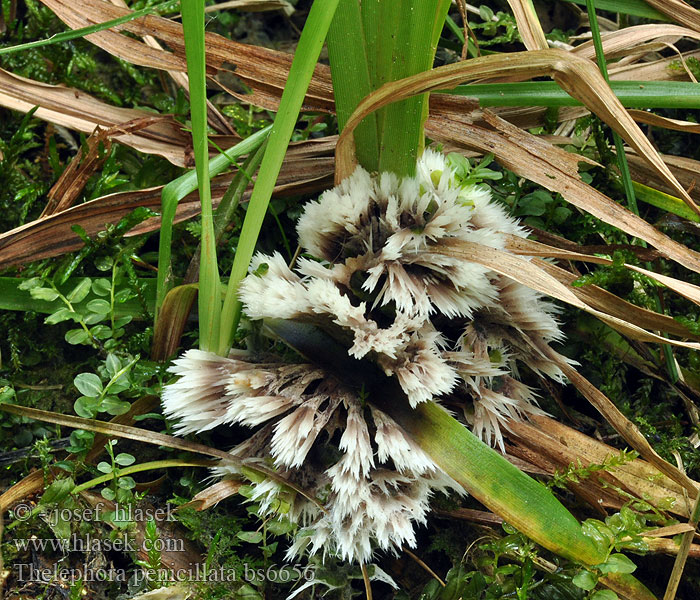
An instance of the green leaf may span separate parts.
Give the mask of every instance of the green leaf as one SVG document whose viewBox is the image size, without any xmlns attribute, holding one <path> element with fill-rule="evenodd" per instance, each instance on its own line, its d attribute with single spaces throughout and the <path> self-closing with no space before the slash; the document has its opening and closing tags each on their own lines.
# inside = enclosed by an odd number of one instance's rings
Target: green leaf
<svg viewBox="0 0 700 600">
<path fill-rule="evenodd" d="M 84 396 L 91 397 L 96 397 L 100 395 L 103 389 L 103 385 L 99 377 L 93 373 L 81 373 L 74 378 L 74 385 Z"/>
<path fill-rule="evenodd" d="M 120 360 L 115 354 L 111 353 L 107 357 L 105 363 L 105 367 L 110 377 L 114 377 L 114 375 L 123 367 Z"/>
<path fill-rule="evenodd" d="M 69 320 L 73 320 L 75 321 L 79 320 L 79 316 L 76 312 L 72 311 L 67 308 L 61 308 L 56 311 L 47 317 L 46 317 L 44 322 L 51 325 L 55 324 Z"/>
<path fill-rule="evenodd" d="M 460 85 L 451 90 L 442 90 L 438 92 L 477 98 L 481 106 L 487 107 L 500 106 L 527 106 L 531 105 L 549 107 L 580 106 L 581 102 L 572 97 L 555 83 L 547 81 L 537 82 Z M 674 81 L 611 81 L 610 86 L 622 104 L 627 108 L 645 109 L 656 108 L 694 108 L 698 106 L 700 91 L 695 83 Z"/>
<path fill-rule="evenodd" d="M 228 354 L 240 316 L 241 307 L 237 297 L 238 284 L 246 274 L 278 175 L 307 90 L 339 0 L 327 0 L 312 4 L 294 56 L 287 81 L 274 122 L 273 127 L 248 206 L 228 284 L 221 320 L 221 337 L 218 353 L 222 355 Z"/>
<path fill-rule="evenodd" d="M 210 184 L 207 126 L 207 114 L 204 0 L 184 0 L 181 5 L 190 97 L 192 131 L 196 171 L 200 197 L 202 230 L 198 301 L 199 305 L 199 344 L 201 349 L 207 351 L 216 351 L 219 347 L 221 308 L 221 285 L 214 237 L 213 218 Z"/>
<path fill-rule="evenodd" d="M 620 553 L 616 553 L 611 555 L 605 563 L 598 565 L 599 570 L 604 574 L 613 573 L 633 573 L 636 569 L 636 565 L 626 556 Z"/>
<path fill-rule="evenodd" d="M 598 582 L 598 577 L 593 573 L 589 571 L 582 571 L 572 578 L 572 583 L 577 587 L 586 591 L 593 590 L 596 586 Z"/>
<path fill-rule="evenodd" d="M 41 286 L 44 280 L 38 277 L 34 277 L 23 281 L 18 285 L 18 290 L 28 291 L 34 288 Z"/>
<path fill-rule="evenodd" d="M 117 484 L 119 488 L 126 490 L 131 490 L 136 486 L 136 482 L 133 478 L 128 476 L 124 476 L 119 478 Z"/>
<path fill-rule="evenodd" d="M 51 288 L 36 287 L 29 290 L 32 297 L 37 300 L 47 301 L 51 301 L 56 300 L 59 296 L 58 292 Z"/>
<path fill-rule="evenodd" d="M 99 296 L 105 296 L 111 294 L 111 283 L 109 279 L 105 278 L 99 278 L 92 281 L 92 289 L 93 293 Z"/>
<path fill-rule="evenodd" d="M 263 537 L 262 533 L 258 531 L 240 531 L 237 533 L 237 537 L 246 542 L 254 544 L 258 544 L 262 541 Z"/>
<path fill-rule="evenodd" d="M 99 407 L 98 399 L 94 397 L 80 396 L 74 403 L 74 410 L 78 416 L 85 418 L 94 418 L 97 414 Z"/>
<path fill-rule="evenodd" d="M 71 303 L 78 303 L 85 299 L 89 293 L 91 289 L 92 284 L 90 278 L 82 278 L 78 283 L 66 296 L 67 300 Z"/>
<path fill-rule="evenodd" d="M 88 302 L 86 306 L 89 311 L 102 315 L 106 315 L 110 313 L 111 309 L 111 304 L 107 300 L 101 299 L 95 299 Z"/>
<path fill-rule="evenodd" d="M 109 501 L 113 501 L 116 497 L 116 493 L 110 488 L 102 488 L 101 493 L 102 497 Z"/>
<path fill-rule="evenodd" d="M 647 4 L 644 0 L 596 0 L 596 8 L 601 10 L 641 17 L 658 21 L 669 21 L 668 17 Z M 585 6 L 587 0 L 565 0 L 567 1 Z"/>
<path fill-rule="evenodd" d="M 114 397 L 107 396 L 109 397 L 104 398 L 101 404 L 100 408 L 102 412 L 106 412 L 115 416 L 126 414 L 132 406 L 128 401 L 121 401 Z"/>
<path fill-rule="evenodd" d="M 112 472 L 112 465 L 104 461 L 100 461 L 97 466 L 97 470 L 103 473 L 108 474 Z"/>
<path fill-rule="evenodd" d="M 362 3 L 362 14 L 357 0 L 340 0 L 328 33 L 328 49 L 339 130 L 342 131 L 346 121 L 362 99 L 374 89 L 371 83 L 368 50 L 375 53 L 376 47 L 377 29 L 373 28 L 367 32 L 363 32 L 363 18 L 377 3 L 373 0 L 367 0 Z M 356 148 L 358 163 L 371 172 L 378 170 L 379 151 L 376 113 L 372 113 L 357 128 L 355 132 Z M 372 36 L 373 44 L 366 41 L 366 36 Z M 376 58 L 372 56 L 372 63 L 376 66 Z"/>
<path fill-rule="evenodd" d="M 43 505 L 61 502 L 68 497 L 75 486 L 75 484 L 72 478 L 66 478 L 64 479 L 56 479 L 49 485 L 39 501 L 39 505 Z"/>
<path fill-rule="evenodd" d="M 89 336 L 88 332 L 81 328 L 73 329 L 66 332 L 64 338 L 67 343 L 74 345 L 83 344 L 89 340 Z"/>
<path fill-rule="evenodd" d="M 136 460 L 134 456 L 130 454 L 126 453 L 119 453 L 115 458 L 115 462 L 121 466 L 128 466 L 133 464 Z"/>
<path fill-rule="evenodd" d="M 91 335 L 97 339 L 103 340 L 112 337 L 112 332 L 111 328 L 105 325 L 97 325 L 89 330 Z"/>
<path fill-rule="evenodd" d="M 619 600 L 618 595 L 614 591 L 610 590 L 600 590 L 593 593 L 590 600 Z"/>
</svg>

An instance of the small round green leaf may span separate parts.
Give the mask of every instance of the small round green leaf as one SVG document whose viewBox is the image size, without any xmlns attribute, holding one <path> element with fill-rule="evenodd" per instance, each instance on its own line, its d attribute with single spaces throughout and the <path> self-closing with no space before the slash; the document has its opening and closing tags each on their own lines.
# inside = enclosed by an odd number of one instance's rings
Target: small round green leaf
<svg viewBox="0 0 700 600">
<path fill-rule="evenodd" d="M 98 463 L 97 467 L 98 471 L 102 472 L 103 473 L 108 474 L 112 472 L 112 466 L 108 463 L 104 461 L 102 461 Z"/>
<path fill-rule="evenodd" d="M 595 588 L 598 581 L 598 577 L 593 573 L 589 571 L 582 571 L 572 578 L 572 582 L 575 586 L 579 588 L 584 590 L 589 591 Z"/>
<path fill-rule="evenodd" d="M 67 332 L 64 337 L 66 342 L 70 344 L 75 345 L 82 344 L 88 341 L 89 337 L 88 332 L 83 329 L 80 328 L 76 329 L 72 329 Z"/>
<path fill-rule="evenodd" d="M 56 300 L 59 296 L 58 292 L 50 288 L 38 287 L 40 288 L 34 288 L 30 290 L 31 297 L 37 300 L 50 301 Z"/>
<path fill-rule="evenodd" d="M 99 377 L 93 373 L 82 373 L 75 377 L 74 382 L 75 387 L 85 396 L 92 397 L 96 397 L 100 395 L 103 389 L 102 383 Z"/>
<path fill-rule="evenodd" d="M 66 297 L 69 302 L 73 303 L 77 303 L 83 301 L 90 291 L 91 287 L 91 282 L 90 278 L 83 278 L 69 293 Z"/>
<path fill-rule="evenodd" d="M 105 296 L 109 294 L 111 290 L 111 283 L 109 279 L 105 278 L 97 278 L 92 283 L 92 290 L 96 295 L 101 296 Z"/>
<path fill-rule="evenodd" d="M 136 460 L 134 456 L 130 454 L 126 453 L 119 453 L 115 458 L 115 462 L 121 466 L 128 466 L 133 464 Z"/>
<path fill-rule="evenodd" d="M 97 398 L 93 397 L 81 396 L 74 403 L 74 409 L 77 415 L 84 418 L 93 418 L 97 415 L 98 409 L 98 405 Z"/>
<path fill-rule="evenodd" d="M 95 313 L 105 315 L 110 313 L 111 307 L 110 303 L 106 300 L 102 299 L 94 299 L 89 301 L 86 306 L 88 310 Z"/>
</svg>

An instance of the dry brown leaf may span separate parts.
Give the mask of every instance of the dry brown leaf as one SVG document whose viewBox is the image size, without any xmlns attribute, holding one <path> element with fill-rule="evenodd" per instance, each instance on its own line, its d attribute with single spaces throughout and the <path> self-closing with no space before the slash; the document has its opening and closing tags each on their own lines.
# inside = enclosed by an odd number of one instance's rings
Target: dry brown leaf
<svg viewBox="0 0 700 600">
<path fill-rule="evenodd" d="M 282 10 L 287 16 L 291 16 L 295 11 L 294 7 L 285 0 L 228 0 L 216 4 L 205 7 L 205 13 L 210 12 L 214 12 L 226 9 L 234 9 L 249 12 L 260 12 Z"/>
<path fill-rule="evenodd" d="M 613 403 L 574 368 L 569 363 L 566 359 L 544 343 L 540 343 L 538 349 L 557 364 L 564 374 L 577 389 L 622 437 L 642 457 L 670 479 L 680 485 L 693 499 L 698 493 L 698 484 L 691 479 L 683 472 L 659 456 L 635 425 L 625 417 Z"/>
<path fill-rule="evenodd" d="M 211 101 L 207 98 L 207 117 L 209 125 L 213 127 L 217 132 L 223 133 L 234 134 L 235 131 L 228 120 L 223 116 Z M 189 92 L 189 82 L 187 74 L 177 71 L 169 71 L 168 74 L 174 82 L 188 94 Z M 143 36 L 144 43 L 153 48 L 162 50 L 161 46 L 153 36 Z M 123 0 L 109 0 L 116 6 L 128 9 L 127 3 Z"/>
<path fill-rule="evenodd" d="M 573 260 L 578 260 L 598 264 L 611 265 L 613 261 L 603 257 L 554 248 L 533 240 L 508 235 L 508 249 L 516 254 Z M 635 271 L 655 280 L 695 303 L 700 305 L 700 287 L 683 281 L 630 264 L 623 264 L 626 268 Z"/>
<path fill-rule="evenodd" d="M 48 202 L 39 218 L 43 218 L 70 208 L 78 198 L 89 178 L 99 169 L 110 154 L 111 144 L 111 138 L 126 133 L 134 133 L 162 120 L 158 115 L 139 119 L 105 130 L 98 128 L 87 138 L 85 146 L 81 147 L 54 185 L 47 194 Z"/>
<path fill-rule="evenodd" d="M 79 90 L 46 84 L 21 77 L 0 69 L 0 106 L 26 112 L 37 106 L 36 117 L 82 132 L 92 133 L 98 125 L 110 129 L 140 119 L 154 119 L 154 114 L 143 111 L 110 106 Z M 145 129 L 132 133 L 115 135 L 114 139 L 145 153 L 160 155 L 179 166 L 185 166 L 185 149 L 191 140 L 182 130 L 182 126 L 169 116 L 161 116 Z"/>
<path fill-rule="evenodd" d="M 622 81 L 654 81 L 677 80 L 689 80 L 690 78 L 684 69 L 674 68 L 674 65 L 679 59 L 678 55 L 653 61 L 633 64 L 619 65 L 614 64 L 610 65 L 609 71 L 610 79 Z M 692 51 L 681 54 L 681 57 L 684 62 L 691 58 L 700 59 L 700 51 Z"/>
<path fill-rule="evenodd" d="M 700 40 L 700 32 L 688 28 L 670 24 L 648 24 L 629 27 L 613 32 L 601 34 L 604 52 L 607 58 L 615 58 L 624 54 L 624 52 L 653 40 L 675 41 L 683 37 Z M 592 41 L 588 41 L 576 47 L 572 52 L 584 58 L 591 59 L 596 59 L 595 49 Z"/>
<path fill-rule="evenodd" d="M 626 140 L 631 147 L 647 160 L 650 167 L 669 184 L 691 209 L 700 214 L 700 209 L 673 176 L 652 145 L 623 107 L 595 65 L 590 61 L 559 49 L 550 49 L 482 57 L 447 65 L 394 82 L 386 84 L 365 98 L 351 116 L 339 138 L 336 154 L 336 182 L 346 178 L 354 169 L 354 128 L 370 113 L 393 102 L 421 93 L 453 87 L 461 83 L 496 74 L 507 77 L 511 75 L 526 79 L 549 74 L 568 94 L 580 101 Z"/>
<path fill-rule="evenodd" d="M 671 317 L 642 308 L 630 303 L 607 291 L 595 285 L 587 285 L 582 287 L 570 287 L 571 291 L 589 306 L 613 316 L 633 322 L 643 328 L 655 331 L 661 331 L 687 339 L 693 339 L 700 340 L 700 336 L 695 335 L 690 332 L 681 324 Z M 577 276 L 549 262 L 542 260 L 533 260 L 535 264 L 566 286 L 571 286 L 572 282 L 576 280 Z"/>
<path fill-rule="evenodd" d="M 700 161 L 689 158 L 667 155 L 663 155 L 663 159 L 668 165 L 678 180 L 689 192 L 696 200 L 700 201 Z M 651 173 L 642 159 L 635 154 L 626 152 L 631 173 L 634 180 L 669 194 L 673 195 L 673 191 L 653 173 Z"/>
<path fill-rule="evenodd" d="M 197 511 L 203 511 L 215 505 L 219 502 L 235 494 L 237 494 L 242 485 L 242 481 L 227 477 L 220 481 L 206 488 L 194 496 L 191 501 L 178 508 L 194 507 Z"/>
<path fill-rule="evenodd" d="M 515 17 L 518 30 L 523 42 L 528 50 L 535 50 L 546 49 L 549 47 L 543 30 L 531 0 L 507 0 Z"/>
<path fill-rule="evenodd" d="M 111 194 L 73 207 L 45 218 L 36 220 L 7 232 L 0 234 L 0 268 L 59 255 L 79 249 L 84 243 L 70 228 L 78 222 L 90 238 L 103 230 L 108 223 L 114 224 L 138 207 L 145 207 L 157 212 L 161 210 L 161 194 L 163 186 L 140 190 Z M 273 195 L 292 195 L 322 191 L 332 184 L 333 158 L 324 156 L 334 144 L 334 138 L 319 143 L 307 142 L 291 145 Z M 178 203 L 175 222 L 181 222 L 199 214 L 201 209 L 197 192 L 193 192 Z M 215 207 L 229 185 L 232 175 L 224 174 L 213 179 L 211 189 Z M 127 235 L 133 236 L 157 230 L 160 226 L 160 217 L 153 217 L 136 226 Z M 243 201 L 249 200 L 252 187 L 244 195 Z"/>
<path fill-rule="evenodd" d="M 435 247 L 434 252 L 460 258 L 480 264 L 523 285 L 576 307 L 595 316 L 620 332 L 635 340 L 668 344 L 700 350 L 700 343 L 678 341 L 665 338 L 650 332 L 624 319 L 603 312 L 588 305 L 567 286 L 532 262 L 514 254 L 472 242 L 458 241 L 451 241 Z"/>
<path fill-rule="evenodd" d="M 697 31 L 700 31 L 700 11 L 682 0 L 645 0 L 647 3 L 673 20 Z"/>
<path fill-rule="evenodd" d="M 535 454 L 542 453 L 558 471 L 580 462 L 584 466 L 592 464 L 605 464 L 606 459 L 619 454 L 619 450 L 586 435 L 553 419 L 542 416 L 536 416 L 528 423 L 513 423 L 509 428 L 513 437 Z M 683 517 L 689 517 L 690 511 L 684 495 L 684 487 L 661 473 L 657 468 L 648 462 L 640 459 L 636 459 L 617 467 L 595 473 L 585 484 L 594 488 L 604 501 L 613 501 L 611 505 L 618 508 L 629 499 L 622 498 L 611 488 L 606 489 L 598 484 L 598 478 L 610 482 L 612 477 L 624 489 L 638 497 L 646 499 L 656 506 L 665 505 L 670 497 L 674 501 L 669 511 Z"/>
<path fill-rule="evenodd" d="M 86 39 L 114 55 L 134 64 L 169 71 L 186 71 L 186 62 L 184 50 L 184 38 L 181 24 L 155 15 L 149 15 L 110 29 L 88 35 Z M 276 110 L 287 79 L 292 57 L 284 53 L 260 47 L 239 43 L 212 33 L 206 33 L 206 59 L 210 75 L 214 75 L 228 64 L 234 64 L 234 75 L 253 90 L 252 96 L 231 92 L 236 96 L 259 106 L 272 110 Z M 76 29 L 111 20 L 129 14 L 129 10 L 98 0 L 83 0 L 76 2 L 69 0 L 41 0 L 63 21 L 71 28 Z M 333 112 L 333 95 L 329 68 L 324 65 L 317 65 L 302 110 L 319 110 Z M 137 36 L 152 36 L 165 43 L 173 52 L 156 49 L 138 40 L 123 35 L 120 31 L 127 31 Z"/>
<path fill-rule="evenodd" d="M 436 115 L 426 123 L 426 132 L 435 140 L 462 144 L 470 148 L 477 148 L 486 153 L 493 153 L 504 167 L 553 191 L 560 193 L 567 201 L 635 237 L 643 239 L 668 257 L 696 272 L 700 272 L 700 254 L 668 238 L 649 224 L 592 187 L 582 182 L 576 173 L 571 171 L 571 165 L 576 157 L 537 138 L 484 110 L 483 116 L 497 131 L 473 125 L 458 115 L 450 114 L 448 118 L 441 118 Z"/>
<path fill-rule="evenodd" d="M 629 110 L 630 114 L 635 120 L 635 121 L 658 127 L 688 133 L 700 134 L 700 124 L 692 122 L 664 117 L 648 112 L 640 110 Z"/>
</svg>

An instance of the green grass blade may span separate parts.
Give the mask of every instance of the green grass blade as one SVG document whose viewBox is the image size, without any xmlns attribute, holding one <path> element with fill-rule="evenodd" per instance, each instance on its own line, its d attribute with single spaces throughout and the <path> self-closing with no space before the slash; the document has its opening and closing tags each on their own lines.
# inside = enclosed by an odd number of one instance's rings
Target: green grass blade
<svg viewBox="0 0 700 600">
<path fill-rule="evenodd" d="M 390 81 L 394 81 L 430 69 L 433 64 L 435 44 L 443 26 L 448 4 L 441 0 L 405 0 L 401 2 L 389 3 L 394 14 L 382 22 L 385 28 L 380 34 L 385 43 L 393 46 Z M 427 95 L 419 95 L 392 104 L 386 107 L 381 132 L 379 171 L 392 171 L 400 176 L 414 174 L 418 152 L 423 144 L 423 123 L 426 112 Z M 394 41 L 388 28 L 397 22 Z M 388 69 L 389 65 L 384 64 L 384 70 Z M 434 34 L 438 29 L 438 36 Z"/>
<path fill-rule="evenodd" d="M 158 279 L 155 311 L 156 321 L 165 297 L 174 284 L 171 257 L 172 228 L 178 202 L 197 189 L 197 173 L 193 170 L 170 182 L 164 187 L 161 196 L 161 224 L 159 244 Z M 270 133 L 272 126 L 268 126 L 252 135 L 209 161 L 209 172 L 212 177 L 218 175 L 228 168 L 235 159 L 250 152 L 255 151 Z"/>
<path fill-rule="evenodd" d="M 599 9 L 607 11 L 645 18 L 658 21 L 670 21 L 665 15 L 647 4 L 642 0 L 597 0 L 596 4 Z M 566 0 L 566 1 L 585 6 L 587 0 Z"/>
<path fill-rule="evenodd" d="M 513 83 L 459 85 L 452 90 L 440 92 L 477 98 L 482 106 L 541 106 L 546 107 L 581 106 L 580 102 L 570 96 L 554 82 L 525 82 Z M 700 86 L 691 82 L 663 81 L 611 81 L 610 86 L 623 105 L 627 108 L 643 109 L 656 108 L 687 108 L 694 109 L 700 106 Z"/>
<path fill-rule="evenodd" d="M 646 203 L 696 223 L 700 223 L 700 217 L 691 209 L 687 205 L 683 200 L 637 182 L 633 182 L 635 193 L 638 199 Z"/>
<path fill-rule="evenodd" d="M 3 48 L 0 48 L 0 55 L 4 55 L 35 48 L 68 41 L 75 39 L 84 37 L 90 34 L 114 27 L 144 16 L 155 13 L 162 14 L 174 11 L 179 4 L 179 0 L 168 0 L 168 1 L 130 13 L 121 17 L 91 26 L 59 33 L 45 39 Z"/>
<path fill-rule="evenodd" d="M 358 0 L 340 0 L 328 34 L 328 51 L 331 68 L 338 126 L 341 131 L 347 120 L 361 100 L 372 91 L 367 47 L 373 47 L 373 42 L 366 43 L 362 17 Z M 379 158 L 376 114 L 371 114 L 355 130 L 356 150 L 359 164 L 369 171 L 377 171 Z M 376 41 L 376 29 L 371 34 Z"/>
<path fill-rule="evenodd" d="M 189 84 L 192 132 L 195 161 L 201 207 L 201 254 L 198 302 L 199 326 L 199 344 L 201 349 L 209 351 L 217 350 L 219 343 L 219 325 L 221 314 L 221 293 L 215 242 L 210 184 L 207 127 L 205 36 L 204 11 L 204 0 L 182 0 L 182 17 Z"/>
<path fill-rule="evenodd" d="M 327 0 L 321 3 L 317 0 L 312 6 L 300 38 L 270 137 L 248 207 L 232 268 L 221 318 L 221 337 L 218 352 L 224 356 L 229 351 L 240 316 L 241 307 L 237 295 L 238 284 L 246 274 L 278 175 L 306 93 L 339 0 Z"/>
</svg>

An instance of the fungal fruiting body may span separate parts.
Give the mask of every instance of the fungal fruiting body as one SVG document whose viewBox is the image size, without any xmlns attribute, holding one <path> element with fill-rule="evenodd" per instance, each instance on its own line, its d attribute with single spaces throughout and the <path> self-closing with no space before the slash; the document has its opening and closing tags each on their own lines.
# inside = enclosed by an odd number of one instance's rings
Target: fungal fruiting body
<svg viewBox="0 0 700 600">
<path fill-rule="evenodd" d="M 488 443 L 503 448 L 502 432 L 510 421 L 540 413 L 534 391 L 519 380 L 519 364 L 559 381 L 563 377 L 558 367 L 541 352 L 542 345 L 561 339 L 553 306 L 531 289 L 450 251 L 461 243 L 474 243 L 504 250 L 508 236 L 525 237 L 526 231 L 493 200 L 487 188 L 462 184 L 446 156 L 427 149 L 418 163 L 415 176 L 401 179 L 387 172 L 374 176 L 359 167 L 350 177 L 306 206 L 297 226 L 300 244 L 306 253 L 291 270 L 280 254 L 256 255 L 239 292 L 248 319 L 280 318 L 314 323 L 346 343 L 350 356 L 375 362 L 387 377 L 395 377 L 411 407 L 432 400 L 466 416 L 474 432 Z M 338 375 L 302 361 L 296 364 L 236 351 L 226 358 L 192 349 L 176 361 L 170 371 L 180 378 L 165 388 L 163 400 L 165 414 L 178 421 L 177 430 L 184 434 L 234 422 L 257 429 L 231 453 L 243 459 L 271 462 L 279 478 L 254 483 L 253 497 L 263 515 L 282 514 L 301 525 L 289 553 L 327 551 L 349 561 L 368 562 L 376 549 L 391 551 L 415 544 L 415 524 L 424 522 L 433 492 L 462 491 L 394 421 Z M 286 482 L 316 499 L 312 500 L 280 483 Z"/>
</svg>

